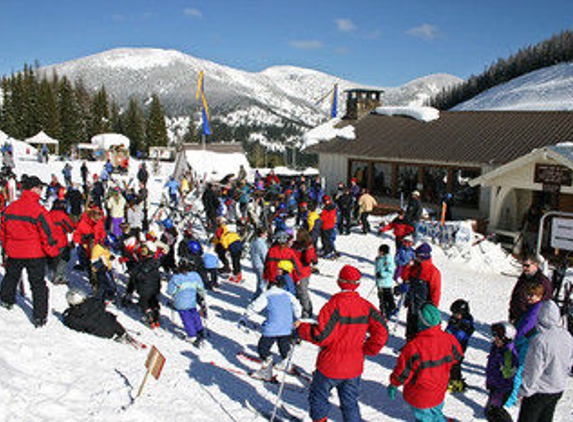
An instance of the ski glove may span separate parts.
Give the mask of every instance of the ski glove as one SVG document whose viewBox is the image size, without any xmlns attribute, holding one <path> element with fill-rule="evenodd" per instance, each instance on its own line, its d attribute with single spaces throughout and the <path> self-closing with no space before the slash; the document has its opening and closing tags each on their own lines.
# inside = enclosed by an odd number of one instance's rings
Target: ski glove
<svg viewBox="0 0 573 422">
<path fill-rule="evenodd" d="M 399 294 L 405 294 L 408 292 L 409 288 L 409 284 L 407 283 L 402 283 L 398 285 L 397 288 Z"/>
<path fill-rule="evenodd" d="M 387 393 L 388 397 L 392 400 L 395 400 L 396 398 L 398 388 L 397 387 L 393 385 L 389 385 L 387 388 Z"/>
</svg>

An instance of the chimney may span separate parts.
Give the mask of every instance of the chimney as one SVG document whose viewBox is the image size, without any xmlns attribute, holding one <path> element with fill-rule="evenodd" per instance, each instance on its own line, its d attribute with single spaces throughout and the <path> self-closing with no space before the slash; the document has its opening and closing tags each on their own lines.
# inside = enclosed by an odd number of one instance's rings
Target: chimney
<svg viewBox="0 0 573 422">
<path fill-rule="evenodd" d="M 352 89 L 345 91 L 347 95 L 346 108 L 346 114 L 344 119 L 357 120 L 368 114 L 376 108 L 381 106 L 381 102 L 380 100 L 381 96 L 384 91 L 380 90 L 362 89 Z"/>
</svg>

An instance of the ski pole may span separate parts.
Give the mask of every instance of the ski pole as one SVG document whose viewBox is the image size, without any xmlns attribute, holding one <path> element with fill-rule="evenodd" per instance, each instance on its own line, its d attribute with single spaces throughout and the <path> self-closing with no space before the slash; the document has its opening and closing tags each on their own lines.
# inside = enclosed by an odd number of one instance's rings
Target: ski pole
<svg viewBox="0 0 573 422">
<path fill-rule="evenodd" d="M 273 411 L 271 415 L 270 422 L 274 422 L 278 409 L 281 404 L 282 394 L 284 390 L 284 386 L 286 379 L 286 375 L 290 366 L 293 357 L 296 344 L 293 344 L 288 356 L 287 361 L 286 367 L 282 375 L 282 378 L 280 384 L 276 402 Z"/>
</svg>

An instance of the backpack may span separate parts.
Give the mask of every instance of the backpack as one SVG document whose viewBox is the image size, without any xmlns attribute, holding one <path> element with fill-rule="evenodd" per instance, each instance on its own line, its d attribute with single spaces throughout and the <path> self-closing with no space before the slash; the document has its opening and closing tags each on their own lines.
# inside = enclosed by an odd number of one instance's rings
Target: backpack
<svg viewBox="0 0 573 422">
<path fill-rule="evenodd" d="M 429 286 L 428 282 L 419 278 L 421 268 L 419 268 L 417 274 L 413 278 L 408 281 L 409 285 L 408 291 L 406 295 L 405 304 L 409 307 L 411 312 L 418 313 L 421 309 L 423 305 L 429 302 Z"/>
</svg>

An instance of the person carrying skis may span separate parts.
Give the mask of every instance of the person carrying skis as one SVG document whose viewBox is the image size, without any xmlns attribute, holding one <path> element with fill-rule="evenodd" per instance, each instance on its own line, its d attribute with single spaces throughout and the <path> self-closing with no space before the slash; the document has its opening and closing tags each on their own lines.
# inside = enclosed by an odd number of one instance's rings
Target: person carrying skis
<svg viewBox="0 0 573 422">
<path fill-rule="evenodd" d="M 452 365 L 462 359 L 463 353 L 459 344 L 453 335 L 445 332 L 440 328 L 441 316 L 439 309 L 431 303 L 427 303 L 420 309 L 419 326 L 419 333 L 406 343 L 399 356 L 396 364 L 390 376 L 390 384 L 387 388 L 387 393 L 391 400 L 395 400 L 398 387 L 404 385 L 403 398 L 413 411 L 416 421 L 446 421 L 442 411 Z"/>
<path fill-rule="evenodd" d="M 329 393 L 334 388 L 338 390 L 344 422 L 352 422 L 361 421 L 358 399 L 360 380 L 363 370 L 365 355 L 376 356 L 387 342 L 388 334 L 384 319 L 378 310 L 369 302 L 361 297 L 356 290 L 359 286 L 362 275 L 358 269 L 346 264 L 340 271 L 337 280 L 341 291 L 333 296 L 320 311 L 317 323 L 300 322 L 296 323 L 299 337 L 321 347 L 318 355 L 309 393 L 310 415 L 313 421 L 326 422 L 330 410 Z"/>
<path fill-rule="evenodd" d="M 378 250 L 378 255 L 375 260 L 375 279 L 378 295 L 380 307 L 379 308 L 381 313 L 388 319 L 393 313 L 396 307 L 393 292 L 394 282 L 393 277 L 395 270 L 395 265 L 394 261 L 390 255 L 390 247 L 386 244 L 381 244 Z"/>
<path fill-rule="evenodd" d="M 405 305 L 408 309 L 406 327 L 406 339 L 410 340 L 416 335 L 419 330 L 419 326 L 418 322 L 420 310 L 424 304 L 428 302 L 437 307 L 439 306 L 441 291 L 441 273 L 435 266 L 432 261 L 431 256 L 432 249 L 428 243 L 422 243 L 415 251 L 415 257 L 414 261 L 403 269 L 402 278 L 406 284 L 407 290 L 405 301 Z"/>
<path fill-rule="evenodd" d="M 469 303 L 462 299 L 458 299 L 451 304 L 450 310 L 452 314 L 449 319 L 446 331 L 455 336 L 461 346 L 464 353 L 465 354 L 470 339 L 475 329 L 474 324 L 474 319 L 470 312 Z M 448 391 L 453 392 L 465 392 L 467 385 L 462 375 L 462 366 L 463 358 L 452 366 Z"/>
<path fill-rule="evenodd" d="M 239 321 L 240 326 L 246 325 L 246 320 L 256 313 L 266 310 L 266 318 L 263 324 L 263 331 L 257 347 L 259 356 L 262 362 L 260 367 L 252 376 L 265 380 L 272 380 L 273 360 L 270 351 L 273 345 L 277 342 L 281 358 L 277 368 L 287 370 L 288 357 L 292 347 L 291 343 L 295 322 L 300 319 L 302 310 L 298 300 L 291 293 L 286 290 L 283 277 L 277 277 L 269 282 L 269 287 L 248 306 L 246 312 Z"/>
<path fill-rule="evenodd" d="M 513 384 L 515 375 L 519 362 L 517 353 L 514 346 L 514 341 L 516 333 L 515 327 L 510 322 L 498 322 L 491 325 L 493 340 L 488 357 L 486 368 L 486 388 L 488 391 L 488 400 L 485 407 L 485 415 L 488 422 L 513 422 L 512 418 L 504 407 L 504 404 L 513 390 Z"/>
<path fill-rule="evenodd" d="M 166 293 L 173 298 L 173 307 L 178 312 L 184 326 L 185 331 L 188 337 L 194 339 L 193 345 L 199 347 L 204 340 L 205 334 L 201 318 L 201 314 L 207 317 L 205 296 L 206 296 L 204 285 L 200 275 L 195 271 L 192 261 L 183 260 L 176 269 L 175 273 L 169 280 Z M 199 303 L 202 309 L 200 313 L 196 308 Z"/>
</svg>

